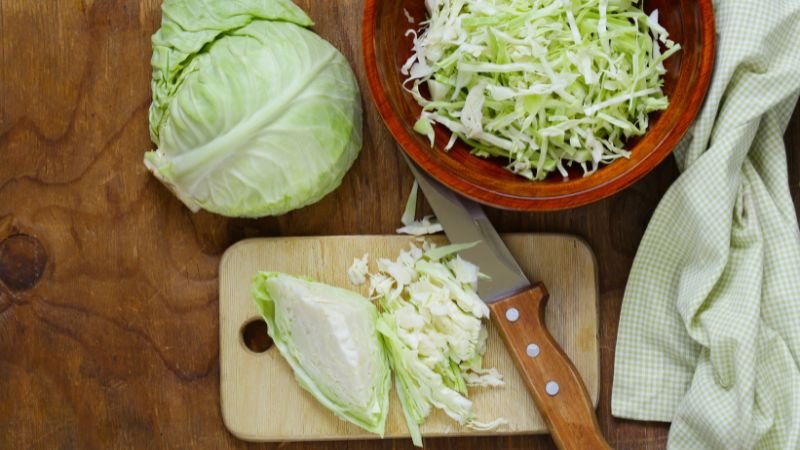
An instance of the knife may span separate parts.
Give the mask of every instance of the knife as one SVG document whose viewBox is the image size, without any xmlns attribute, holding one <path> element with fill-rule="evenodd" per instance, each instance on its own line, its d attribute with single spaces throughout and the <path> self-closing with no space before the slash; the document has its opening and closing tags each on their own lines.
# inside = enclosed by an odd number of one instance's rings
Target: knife
<svg viewBox="0 0 800 450">
<path fill-rule="evenodd" d="M 575 367 L 545 326 L 545 309 L 549 295 L 543 283 L 531 284 L 486 216 L 480 205 L 453 192 L 422 171 L 401 151 L 413 174 L 451 243 L 464 243 L 479 242 L 479 244 L 459 253 L 466 259 L 477 264 L 490 279 L 479 282 L 479 295 L 488 305 L 491 317 L 520 373 L 557 446 L 562 449 L 611 449 L 602 434 L 588 393 Z"/>
</svg>

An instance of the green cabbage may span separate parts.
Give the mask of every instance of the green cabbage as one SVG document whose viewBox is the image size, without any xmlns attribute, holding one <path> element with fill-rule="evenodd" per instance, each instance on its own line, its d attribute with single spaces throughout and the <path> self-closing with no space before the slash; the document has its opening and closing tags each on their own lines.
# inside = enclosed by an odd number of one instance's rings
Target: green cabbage
<svg viewBox="0 0 800 450">
<path fill-rule="evenodd" d="M 481 276 L 477 266 L 453 255 L 475 244 L 462 244 L 428 249 L 424 252 L 415 246 L 401 253 L 397 260 L 377 259 L 378 272 L 370 275 L 371 295 L 379 300 L 382 311 L 377 324 L 378 332 L 383 336 L 396 381 L 395 385 L 414 445 L 421 446 L 421 433 L 419 427 L 435 406 L 460 424 L 479 430 L 492 429 L 507 422 L 503 418 L 487 423 L 479 422 L 475 415 L 472 402 L 468 397 L 468 386 L 499 386 L 503 384 L 502 375 L 494 368 L 482 368 L 482 360 L 486 347 L 487 332 L 483 322 L 489 315 L 489 309 L 476 293 L 478 281 Z"/>
<path fill-rule="evenodd" d="M 150 112 L 150 134 L 159 149 L 146 153 L 145 165 L 193 211 L 203 209 L 227 216 L 252 217 L 280 214 L 316 202 L 337 187 L 359 153 L 361 146 L 362 113 L 358 86 L 346 58 L 331 45 L 308 29 L 313 23 L 306 14 L 289 0 L 165 0 L 162 26 L 153 37 L 153 100 Z"/>
<path fill-rule="evenodd" d="M 628 137 L 643 135 L 648 126 L 648 113 L 667 108 L 668 101 L 662 90 L 665 60 L 681 48 L 668 38 L 667 32 L 658 22 L 658 10 L 648 16 L 640 8 L 638 0 L 425 0 L 429 16 L 418 31 L 408 30 L 414 37 L 412 55 L 402 68 L 407 88 L 424 110 L 413 129 L 434 141 L 433 124 L 441 124 L 453 133 L 446 149 L 450 148 L 458 137 L 473 147 L 473 154 L 483 157 L 501 157 L 508 161 L 507 169 L 525 178 L 539 180 L 556 171 L 567 178 L 569 166 L 581 166 L 585 174 L 593 173 L 600 165 L 630 156 L 623 144 Z"/>
<path fill-rule="evenodd" d="M 253 283 L 252 294 L 257 308 L 267 323 L 270 337 L 293 370 L 299 385 L 309 392 L 323 405 L 341 417 L 369 431 L 383 436 L 388 410 L 390 382 L 390 369 L 381 338 L 376 330 L 377 310 L 371 302 L 354 292 L 279 273 L 259 272 Z"/>
<path fill-rule="evenodd" d="M 368 255 L 355 259 L 347 272 L 352 284 L 362 284 L 369 278 L 371 299 L 378 299 L 381 312 L 368 300 L 355 292 L 279 273 L 259 272 L 253 281 L 252 295 L 258 310 L 268 324 L 269 333 L 282 355 L 292 368 L 298 383 L 326 407 L 341 417 L 382 436 L 388 411 L 388 395 L 393 371 L 396 389 L 414 445 L 421 446 L 422 438 L 419 426 L 435 407 L 440 409 L 458 423 L 477 430 L 488 430 L 507 423 L 502 417 L 489 422 L 479 422 L 468 394 L 468 387 L 503 386 L 502 375 L 495 369 L 481 366 L 488 334 L 483 322 L 489 315 L 489 310 L 476 293 L 479 279 L 484 276 L 475 265 L 460 258 L 457 253 L 476 244 L 463 244 L 440 247 L 424 242 L 422 250 L 414 245 L 407 251 L 402 251 L 396 260 L 378 259 L 376 273 L 368 273 Z"/>
</svg>

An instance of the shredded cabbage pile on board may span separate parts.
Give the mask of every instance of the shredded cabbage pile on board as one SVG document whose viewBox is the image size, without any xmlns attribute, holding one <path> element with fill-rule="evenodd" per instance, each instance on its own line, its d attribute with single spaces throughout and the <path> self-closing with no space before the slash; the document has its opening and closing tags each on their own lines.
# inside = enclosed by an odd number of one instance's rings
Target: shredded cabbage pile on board
<svg viewBox="0 0 800 450">
<path fill-rule="evenodd" d="M 623 147 L 626 138 L 643 135 L 648 126 L 648 113 L 667 108 L 668 100 L 662 92 L 663 61 L 680 49 L 658 22 L 658 10 L 647 16 L 634 0 L 425 0 L 429 16 L 418 31 L 408 30 L 414 36 L 413 53 L 402 68 L 408 90 L 424 109 L 414 129 L 434 141 L 433 125 L 439 123 L 453 133 L 446 149 L 450 149 L 458 136 L 473 147 L 472 153 L 482 157 L 507 157 L 509 170 L 526 178 L 540 180 L 555 170 L 567 178 L 567 167 L 578 164 L 587 175 L 595 171 L 601 165 L 630 155 Z M 425 97 L 419 88 L 425 84 L 430 97 Z"/>
<path fill-rule="evenodd" d="M 369 274 L 371 299 L 378 300 L 382 311 L 376 326 L 383 338 L 395 376 L 395 385 L 413 441 L 418 447 L 422 444 L 419 427 L 435 406 L 460 424 L 476 429 L 492 429 L 507 422 L 502 418 L 486 423 L 477 421 L 467 391 L 467 386 L 500 386 L 504 384 L 501 374 L 494 368 L 482 368 L 482 361 L 486 346 L 487 332 L 483 322 L 489 315 L 489 309 L 477 294 L 477 283 L 481 275 L 477 266 L 455 255 L 475 244 L 436 247 L 426 242 L 421 249 L 413 244 L 408 251 L 402 251 L 396 260 L 377 259 L 378 272 Z M 354 260 L 354 266 L 362 266 L 363 258 Z"/>
</svg>

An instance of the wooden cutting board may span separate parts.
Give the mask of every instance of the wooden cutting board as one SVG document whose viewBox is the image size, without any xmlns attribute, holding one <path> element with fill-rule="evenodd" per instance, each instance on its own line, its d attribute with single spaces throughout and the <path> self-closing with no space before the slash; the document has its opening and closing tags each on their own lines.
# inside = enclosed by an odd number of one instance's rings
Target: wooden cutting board
<svg viewBox="0 0 800 450">
<path fill-rule="evenodd" d="M 285 441 L 359 439 L 378 437 L 336 417 L 296 384 L 290 368 L 274 345 L 262 354 L 247 349 L 242 336 L 245 326 L 260 319 L 249 293 L 252 278 L 258 270 L 278 271 L 307 276 L 316 280 L 366 293 L 366 286 L 354 287 L 347 279 L 346 270 L 355 258 L 369 252 L 371 270 L 375 269 L 374 258 L 385 257 L 393 259 L 415 239 L 404 236 L 337 236 L 331 237 L 263 238 L 239 242 L 226 251 L 220 265 L 220 371 L 222 416 L 227 427 L 235 436 L 248 441 Z M 502 237 L 530 279 L 545 282 L 551 295 L 546 314 L 547 323 L 553 335 L 573 361 L 585 381 L 593 403 L 597 406 L 599 377 L 597 306 L 598 293 L 596 261 L 591 250 L 581 239 L 563 235 L 526 234 L 507 234 Z M 546 427 L 516 370 L 499 336 L 489 323 L 489 340 L 484 362 L 486 367 L 495 367 L 505 376 L 506 386 L 499 388 L 474 388 L 469 391 L 479 419 L 486 420 L 502 417 L 508 419 L 509 425 L 493 431 L 477 432 L 460 426 L 438 410 L 432 413 L 422 428 L 423 436 L 525 434 L 546 433 Z M 393 388 L 385 437 L 408 437 L 400 405 Z M 446 243 L 444 236 L 428 238 L 439 244 Z"/>
</svg>

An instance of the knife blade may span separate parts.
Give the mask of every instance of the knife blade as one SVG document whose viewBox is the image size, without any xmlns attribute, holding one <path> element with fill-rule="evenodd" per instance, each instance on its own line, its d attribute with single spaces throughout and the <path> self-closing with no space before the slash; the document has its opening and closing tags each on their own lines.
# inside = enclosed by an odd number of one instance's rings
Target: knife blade
<svg viewBox="0 0 800 450">
<path fill-rule="evenodd" d="M 451 243 L 465 243 L 478 242 L 477 245 L 460 253 L 464 258 L 471 261 L 480 261 L 481 272 L 488 275 L 489 279 L 480 281 L 478 288 L 480 297 L 488 304 L 530 288 L 531 284 L 489 220 L 480 205 L 459 195 L 432 179 L 423 172 L 402 153 L 425 196 L 443 227 L 446 235 Z"/>
<path fill-rule="evenodd" d="M 547 329 L 544 318 L 548 294 L 542 282 L 532 285 L 517 263 L 483 211 L 480 205 L 453 192 L 420 169 L 401 151 L 425 196 L 451 243 L 465 243 L 478 242 L 476 246 L 459 253 L 466 259 L 478 265 L 481 271 L 492 278 L 478 283 L 479 295 L 488 304 L 492 321 L 505 344 L 539 411 L 559 448 L 571 450 L 603 450 L 611 448 L 602 435 L 589 395 L 577 370 L 563 350 Z"/>
</svg>

